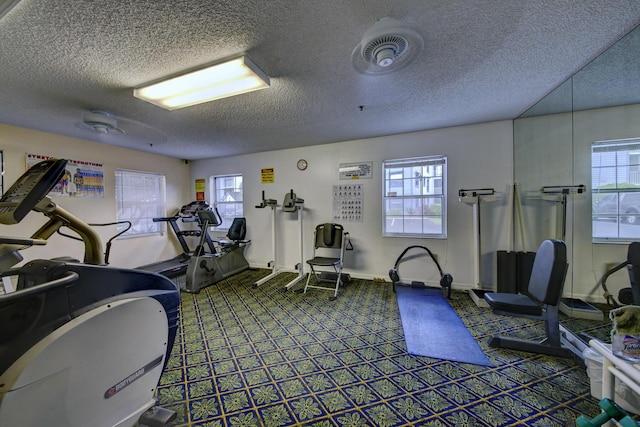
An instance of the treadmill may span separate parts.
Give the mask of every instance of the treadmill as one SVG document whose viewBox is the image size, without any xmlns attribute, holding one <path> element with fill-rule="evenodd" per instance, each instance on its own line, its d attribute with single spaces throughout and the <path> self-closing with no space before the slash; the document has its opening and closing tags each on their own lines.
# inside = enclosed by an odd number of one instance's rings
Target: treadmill
<svg viewBox="0 0 640 427">
<path fill-rule="evenodd" d="M 207 230 L 202 230 L 199 218 L 196 212 L 200 210 L 211 210 L 210 205 L 205 201 L 193 201 L 181 207 L 181 208 L 174 216 L 153 218 L 153 222 L 167 222 L 170 226 L 176 236 L 183 251 L 182 253 L 173 258 L 141 266 L 136 269 L 157 273 L 169 278 L 177 283 L 181 278 L 185 276 L 189 263 L 194 251 L 190 249 L 186 241 L 185 236 L 200 237 L 204 231 L 205 235 L 204 240 L 212 253 L 216 253 L 215 246 Z M 200 225 L 200 229 L 181 229 L 178 222 L 191 223 L 196 222 Z"/>
</svg>

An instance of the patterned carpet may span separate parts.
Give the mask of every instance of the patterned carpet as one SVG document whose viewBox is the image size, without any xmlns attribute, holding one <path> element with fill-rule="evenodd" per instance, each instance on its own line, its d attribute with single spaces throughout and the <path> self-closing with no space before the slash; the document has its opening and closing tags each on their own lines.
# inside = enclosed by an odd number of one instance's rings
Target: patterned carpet
<svg viewBox="0 0 640 427">
<path fill-rule="evenodd" d="M 282 289 L 295 275 L 286 272 L 257 288 L 252 283 L 271 272 L 267 270 L 249 270 L 194 294 L 182 293 L 181 328 L 157 394 L 160 405 L 178 412 L 177 426 L 410 426 L 504 426 L 521 425 L 546 427 L 575 425 L 575 420 L 581 413 L 593 418 L 600 412 L 596 399 L 590 396 L 590 384 L 586 372 L 571 360 L 490 348 L 486 344 L 489 335 L 498 332 L 534 338 L 543 334 L 542 324 L 529 320 L 493 315 L 489 309 L 477 307 L 466 293 L 453 291 L 451 303 L 495 367 L 491 368 L 407 354 L 396 299 L 389 284 L 356 280 L 343 289 L 337 300 L 329 301 L 330 292 L 310 289 L 306 295 Z M 571 319 L 565 324 L 575 332 L 585 331 L 606 341 L 611 327 L 600 322 Z"/>
</svg>

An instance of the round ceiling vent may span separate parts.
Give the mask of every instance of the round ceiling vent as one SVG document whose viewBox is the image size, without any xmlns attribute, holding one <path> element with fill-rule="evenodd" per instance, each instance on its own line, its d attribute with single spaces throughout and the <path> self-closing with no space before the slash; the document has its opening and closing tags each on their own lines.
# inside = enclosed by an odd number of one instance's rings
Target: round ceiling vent
<svg viewBox="0 0 640 427">
<path fill-rule="evenodd" d="M 422 37 L 416 32 L 403 26 L 397 19 L 385 17 L 377 21 L 364 35 L 361 41 L 354 50 L 351 57 L 354 68 L 359 72 L 366 74 L 383 74 L 399 70 L 412 61 L 420 52 L 424 45 Z"/>
<path fill-rule="evenodd" d="M 108 113 L 100 110 L 95 110 L 85 115 L 83 121 L 84 125 L 95 132 L 103 134 L 116 135 L 123 134 L 124 130 L 117 128 L 117 120 Z"/>
</svg>

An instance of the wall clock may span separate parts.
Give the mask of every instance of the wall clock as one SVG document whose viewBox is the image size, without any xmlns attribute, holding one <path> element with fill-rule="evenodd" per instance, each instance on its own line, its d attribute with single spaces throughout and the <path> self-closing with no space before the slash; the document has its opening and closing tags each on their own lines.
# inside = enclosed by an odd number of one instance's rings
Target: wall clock
<svg viewBox="0 0 640 427">
<path fill-rule="evenodd" d="M 302 159 L 301 159 L 297 161 L 297 168 L 302 171 L 306 170 L 308 166 L 308 162 L 306 160 Z"/>
</svg>

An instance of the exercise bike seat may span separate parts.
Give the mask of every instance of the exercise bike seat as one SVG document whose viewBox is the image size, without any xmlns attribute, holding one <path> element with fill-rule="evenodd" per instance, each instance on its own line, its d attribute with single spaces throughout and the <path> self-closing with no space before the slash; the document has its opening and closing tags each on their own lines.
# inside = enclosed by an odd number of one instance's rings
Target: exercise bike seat
<svg viewBox="0 0 640 427">
<path fill-rule="evenodd" d="M 246 234 L 246 218 L 242 217 L 235 217 L 228 231 L 226 236 L 228 239 L 219 240 L 215 241 L 223 247 L 250 243 L 250 240 L 245 240 Z"/>
</svg>

